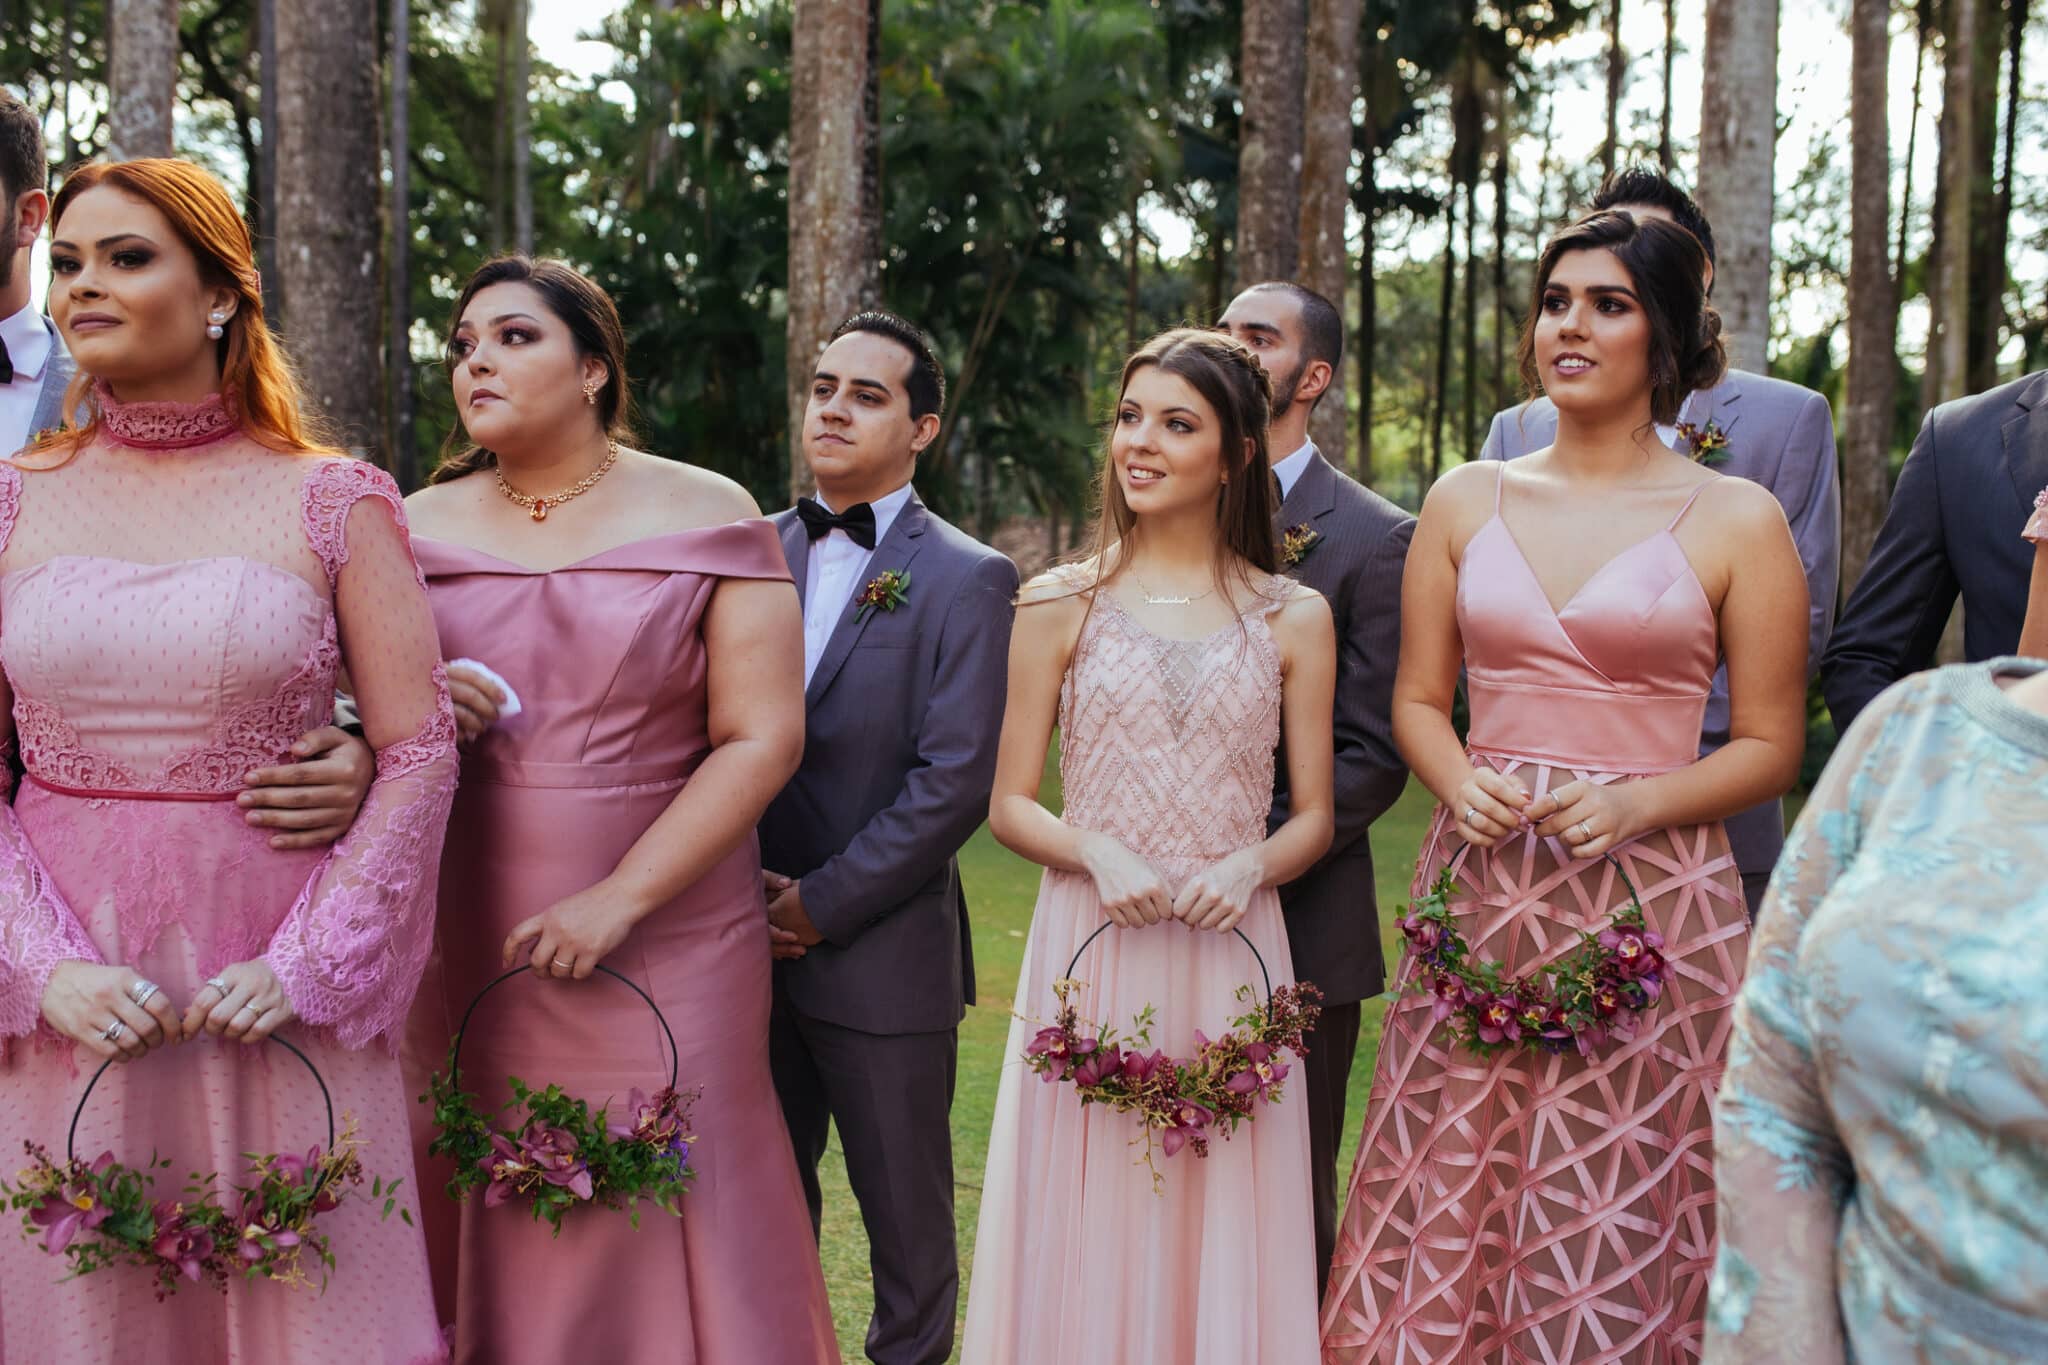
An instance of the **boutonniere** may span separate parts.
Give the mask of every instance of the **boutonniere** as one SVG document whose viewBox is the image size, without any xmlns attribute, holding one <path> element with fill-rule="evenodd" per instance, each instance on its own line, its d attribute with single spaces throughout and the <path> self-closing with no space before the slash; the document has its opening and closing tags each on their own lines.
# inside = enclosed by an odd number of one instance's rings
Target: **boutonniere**
<svg viewBox="0 0 2048 1365">
<path fill-rule="evenodd" d="M 1306 522 L 1284 529 L 1282 541 L 1282 556 L 1284 567 L 1293 568 L 1302 562 L 1324 538 Z"/>
<path fill-rule="evenodd" d="M 1690 445 L 1689 455 L 1696 462 L 1709 467 L 1719 466 L 1729 458 L 1729 433 L 1710 417 L 1702 425 L 1682 421 L 1676 424 L 1677 434 Z"/>
<path fill-rule="evenodd" d="M 872 611 L 892 612 L 906 600 L 910 581 L 908 573 L 892 570 L 881 573 L 867 583 L 857 599 L 858 607 L 855 617 L 856 622 L 862 621 Z"/>
</svg>

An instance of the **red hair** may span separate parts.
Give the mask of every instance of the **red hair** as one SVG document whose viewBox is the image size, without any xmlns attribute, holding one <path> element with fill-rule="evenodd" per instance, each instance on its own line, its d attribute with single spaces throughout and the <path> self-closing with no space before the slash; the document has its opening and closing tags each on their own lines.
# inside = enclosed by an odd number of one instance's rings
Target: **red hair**
<svg viewBox="0 0 2048 1365">
<path fill-rule="evenodd" d="M 141 198 L 159 211 L 196 258 L 203 282 L 232 289 L 238 304 L 217 344 L 222 390 L 246 433 L 260 444 L 288 454 L 323 450 L 322 437 L 304 413 L 299 382 L 264 316 L 261 285 L 249 228 L 225 187 L 213 175 L 187 159 L 147 158 L 120 162 L 89 163 L 72 170 L 55 197 L 50 216 L 53 233 L 68 206 L 83 192 L 104 186 Z M 68 439 L 75 453 L 98 431 L 99 414 L 91 377 L 81 372 L 67 394 L 67 414 L 86 413 L 84 423 L 69 415 L 59 439 Z"/>
</svg>

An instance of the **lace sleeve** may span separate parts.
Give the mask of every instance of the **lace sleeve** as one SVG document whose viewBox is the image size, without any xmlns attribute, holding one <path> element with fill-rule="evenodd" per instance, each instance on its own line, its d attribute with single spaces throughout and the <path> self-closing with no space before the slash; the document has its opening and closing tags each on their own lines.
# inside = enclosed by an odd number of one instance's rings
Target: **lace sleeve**
<svg viewBox="0 0 2048 1365">
<path fill-rule="evenodd" d="M 34 1031 L 40 1021 L 42 996 L 52 970 L 65 960 L 103 961 L 97 949 L 60 894 L 28 840 L 12 808 L 14 732 L 12 683 L 0 674 L 0 1036 L 18 1036 Z M 21 474 L 13 465 L 0 461 L 0 549 L 4 549 L 19 510 Z"/>
<path fill-rule="evenodd" d="M 1841 1208 L 1854 1184 L 1853 1168 L 1821 1089 L 1808 1022 L 1808 978 L 1799 961 L 1800 941 L 1814 912 L 1855 859 L 1864 837 L 1868 807 L 1882 784 L 1886 740 L 1901 709 L 1924 689 L 1924 679 L 1893 687 L 1860 715 L 1835 753 L 1788 838 L 1757 921 L 1746 981 L 1738 998 L 1726 1075 L 1715 1106 L 1715 1156 L 1719 1250 L 1710 1292 L 1705 1360 L 1727 1365 L 1766 1359 L 1837 1365 L 1847 1357 L 1836 1296 L 1836 1252 Z"/>
<path fill-rule="evenodd" d="M 2037 543 L 2048 542 L 2048 488 L 2044 488 L 2037 497 L 2032 515 L 2023 530 L 2023 535 L 2027 540 Z"/>
<path fill-rule="evenodd" d="M 299 1017 L 351 1047 L 381 1037 L 394 1044 L 422 972 L 431 938 L 439 859 L 456 777 L 455 727 L 424 583 L 411 553 L 398 489 L 383 472 L 359 461 L 325 461 L 307 480 L 306 529 L 332 580 L 342 650 L 367 739 L 377 755 L 377 775 L 353 826 L 318 867 L 265 953 Z"/>
</svg>

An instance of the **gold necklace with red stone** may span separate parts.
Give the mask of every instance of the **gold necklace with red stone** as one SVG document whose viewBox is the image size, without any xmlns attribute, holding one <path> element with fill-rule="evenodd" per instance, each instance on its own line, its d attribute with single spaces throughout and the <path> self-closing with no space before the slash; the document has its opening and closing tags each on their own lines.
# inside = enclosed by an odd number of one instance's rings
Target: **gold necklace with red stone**
<svg viewBox="0 0 2048 1365">
<path fill-rule="evenodd" d="M 542 497 L 524 493 L 512 487 L 505 478 L 500 467 L 493 465 L 493 471 L 499 490 L 511 501 L 527 509 L 532 520 L 536 522 L 545 521 L 549 511 L 589 490 L 612 468 L 618 458 L 619 450 L 616 442 L 608 441 L 607 456 L 597 468 L 575 484 L 560 493 Z"/>
</svg>

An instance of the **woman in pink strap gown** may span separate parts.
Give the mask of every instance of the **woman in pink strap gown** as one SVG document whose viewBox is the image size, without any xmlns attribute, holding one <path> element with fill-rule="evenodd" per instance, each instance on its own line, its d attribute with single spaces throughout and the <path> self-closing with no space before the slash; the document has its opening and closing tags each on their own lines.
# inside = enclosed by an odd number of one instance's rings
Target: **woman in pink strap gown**
<svg viewBox="0 0 2048 1365">
<path fill-rule="evenodd" d="M 1313 1219 L 1306 1106 L 1295 1081 L 1233 1137 L 1209 1134 L 1209 1156 L 1163 1155 L 1152 1133 L 1153 1181 L 1137 1116 L 1083 1107 L 1069 1086 L 1046 1084 L 1025 1070 L 1020 1054 L 1055 1004 L 1053 985 L 1092 932 L 1113 924 L 1079 959 L 1081 1015 L 1123 1029 L 1148 1004 L 1155 1010 L 1151 1046 L 1187 1058 L 1200 1031 L 1219 1036 L 1245 1008 L 1234 992 L 1260 980 L 1254 955 L 1228 929 L 1241 928 L 1280 987 L 1292 979 L 1277 888 L 1313 863 L 1330 841 L 1334 628 L 1324 599 L 1276 573 L 1271 485 L 1264 443 L 1270 388 L 1249 351 L 1223 335 L 1178 330 L 1154 339 L 1129 361 L 1103 477 L 1103 553 L 1027 584 L 1013 634 L 1010 683 L 991 822 L 999 839 L 1047 868 L 1026 948 L 987 1160 L 962 1358 L 978 1365 L 1306 1365 L 1315 1358 Z M 1037 802 L 1038 779 L 1057 718 L 1065 805 L 1058 817 Z M 1268 837 L 1275 746 L 1285 735 L 1292 817 Z"/>
<path fill-rule="evenodd" d="M 2035 561 L 2018 654 L 2034 657 L 2048 657 L 2048 488 L 2044 488 L 2037 498 L 2034 511 L 2023 531 L 2024 537 L 2035 545 Z"/>
<path fill-rule="evenodd" d="M 434 869 L 455 779 L 455 732 L 430 616 L 393 481 L 372 466 L 307 450 L 292 384 L 264 324 L 249 236 L 224 189 L 189 163 L 147 160 L 76 170 L 55 201 L 52 307 L 84 375 L 97 378 L 84 423 L 0 467 L 0 664 L 26 779 L 12 807 L 0 806 L 0 1031 L 12 1044 L 0 1073 L 0 1133 L 62 1151 L 88 1065 L 120 1048 L 130 1059 L 103 1076 L 79 1125 L 77 1153 L 137 1165 L 160 1155 L 157 1195 L 174 1200 L 193 1170 L 244 1180 L 248 1152 L 300 1153 L 327 1140 L 318 1090 L 296 1058 L 252 1043 L 276 1030 L 306 1051 L 363 1142 L 364 1165 L 418 1199 L 396 1042 L 429 948 Z M 0 1232 L 0 1357 L 12 1365 L 422 1364 L 446 1359 L 418 1227 L 373 1208 L 367 1191 L 320 1219 L 337 1262 L 323 1289 L 231 1280 L 225 1294 L 190 1283 L 159 1304 L 150 1273 L 124 1264 L 66 1281 L 64 1264 L 10 1230 Z M 330 714 L 337 669 L 348 669 L 378 772 L 355 826 L 332 850 L 276 851 L 233 804 L 248 769 L 283 760 L 297 734 Z M 188 401 L 121 401 L 139 392 Z"/>
<path fill-rule="evenodd" d="M 567 266 L 512 257 L 486 264 L 464 290 L 450 347 L 458 409 L 477 448 L 445 463 L 435 485 L 412 498 L 420 553 L 447 656 L 485 661 L 519 696 L 520 713 L 506 718 L 464 682 L 465 731 L 495 719 L 467 748 L 442 872 L 436 963 L 415 1012 L 407 1052 L 417 1088 L 440 1065 L 468 1002 L 512 961 L 548 975 L 506 981 L 478 1009 L 462 1051 L 464 1085 L 498 1106 L 508 1074 L 616 1106 L 667 1081 L 670 1062 L 662 1029 L 644 1000 L 593 967 L 601 961 L 651 994 L 680 1046 L 679 1087 L 697 1089 L 691 1184 L 679 1219 L 646 1208 L 636 1229 L 620 1211 L 575 1209 L 555 1237 L 518 1202 L 450 1204 L 438 1195 L 446 1164 L 423 1160 L 437 1292 L 454 1328 L 456 1359 L 486 1365 L 599 1360 L 609 1365 L 838 1361 L 818 1256 L 767 1059 L 771 956 L 754 824 L 802 752 L 801 625 L 779 540 L 742 490 L 716 475 L 610 445 L 625 416 L 624 338 L 610 299 Z M 548 494 L 545 516 L 513 495 Z"/>
<path fill-rule="evenodd" d="M 1628 904 L 1624 870 L 1663 945 L 1665 985 L 1634 1031 L 1591 1029 L 1551 1050 L 1516 1045 L 1489 1058 L 1453 1041 L 1436 1001 L 1457 1002 L 1460 988 L 1405 956 L 1385 1028 L 1322 1316 L 1326 1362 L 1566 1361 L 1645 1365 L 1697 1359 L 1715 1242 L 1711 1114 L 1749 939 L 1741 884 L 1719 819 L 1784 790 L 1796 774 L 1803 737 L 1805 587 L 1783 512 L 1763 488 L 1702 470 L 1654 439 L 1688 391 L 1713 385 L 1723 368 L 1717 321 L 1702 297 L 1703 253 L 1690 235 L 1661 221 L 1605 212 L 1563 231 L 1545 248 L 1523 359 L 1560 411 L 1556 445 L 1511 464 L 1454 469 L 1429 492 L 1408 562 L 1394 724 L 1405 758 L 1440 800 L 1414 879 L 1418 896 L 1450 871 L 1452 912 L 1474 962 L 1496 960 L 1518 977 L 1575 950 Z M 1703 709 L 1723 650 L 1730 666 L 1734 740 L 1696 762 Z M 1461 666 L 1471 700 L 1469 745 L 1461 748 L 1449 716 Z"/>
</svg>

